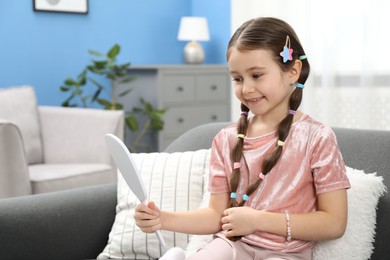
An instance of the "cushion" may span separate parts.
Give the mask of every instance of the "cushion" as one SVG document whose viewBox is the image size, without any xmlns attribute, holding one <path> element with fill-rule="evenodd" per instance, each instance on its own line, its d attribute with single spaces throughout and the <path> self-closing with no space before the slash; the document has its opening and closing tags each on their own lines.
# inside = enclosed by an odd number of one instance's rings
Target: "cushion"
<svg viewBox="0 0 390 260">
<path fill-rule="evenodd" d="M 186 211 L 198 208 L 200 205 L 204 191 L 204 176 L 208 176 L 210 152 L 210 150 L 203 149 L 198 151 L 170 153 L 152 153 L 132 154 L 134 160 L 139 169 L 151 201 L 155 201 L 161 209 L 172 211 Z M 109 240 L 107 245 L 103 251 L 98 257 L 98 259 L 141 259 L 158 258 L 166 252 L 169 248 L 176 247 L 186 248 L 190 235 L 163 231 L 161 231 L 167 246 L 163 248 L 160 246 L 155 234 L 147 234 L 142 232 L 135 224 L 133 216 L 135 207 L 139 202 L 127 185 L 119 172 L 118 179 L 116 217 L 109 236 Z"/>
<path fill-rule="evenodd" d="M 339 239 L 319 242 L 313 250 L 313 260 L 334 260 L 351 259 L 358 260 L 369 259 L 374 249 L 373 244 L 375 235 L 376 215 L 376 209 L 379 198 L 383 195 L 386 190 L 382 176 L 377 176 L 375 173 L 367 174 L 362 171 L 347 167 L 347 174 L 351 184 L 351 188 L 347 191 L 348 195 L 348 222 L 346 231 L 343 237 Z M 200 248 L 213 238 L 211 235 L 202 236 L 196 235 L 191 237 L 190 241 L 186 249 L 186 255 L 189 256 L 193 254 Z M 200 207 L 207 207 L 210 194 L 206 191 Z"/>
<path fill-rule="evenodd" d="M 111 164 L 111 157 L 107 148 L 104 136 L 107 133 L 113 133 L 122 139 L 123 135 L 121 128 L 124 129 L 123 125 L 124 121 L 123 116 L 123 111 L 78 108 L 39 106 L 41 124 L 44 155 L 44 159 L 45 163 L 53 164 L 74 163 L 100 163 Z M 114 176 L 117 172 L 111 172 Z"/>
<path fill-rule="evenodd" d="M 36 98 L 34 90 L 31 86 L 23 86 L 19 87 L 0 89 L 0 118 L 2 118 L 12 122 L 18 127 L 21 133 L 23 140 L 27 161 L 29 164 L 36 163 L 42 163 L 43 157 L 41 138 L 40 134 L 41 134 Z"/>
<path fill-rule="evenodd" d="M 326 260 L 331 259 L 335 260 L 350 259 L 369 259 L 372 253 L 374 248 L 373 244 L 375 239 L 376 215 L 377 204 L 380 198 L 386 191 L 382 176 L 377 176 L 375 173 L 367 174 L 362 171 L 347 167 L 347 173 L 352 187 L 348 191 L 348 222 L 346 231 L 343 237 L 339 239 L 319 242 L 312 253 L 315 260 Z"/>
<path fill-rule="evenodd" d="M 107 164 L 74 164 L 69 163 L 65 164 L 36 164 L 28 166 L 33 194 L 57 191 L 62 190 L 102 184 L 113 182 L 116 180 L 115 175 L 112 170 L 112 166 Z"/>
</svg>

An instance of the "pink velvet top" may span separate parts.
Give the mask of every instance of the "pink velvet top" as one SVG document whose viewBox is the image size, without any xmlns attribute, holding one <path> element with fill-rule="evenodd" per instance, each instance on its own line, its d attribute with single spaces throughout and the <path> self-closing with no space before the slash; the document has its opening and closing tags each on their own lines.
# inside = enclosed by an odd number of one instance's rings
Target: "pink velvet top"
<svg viewBox="0 0 390 260">
<path fill-rule="evenodd" d="M 245 205 L 260 210 L 271 212 L 305 213 L 315 211 L 316 207 L 317 194 L 348 188 L 350 184 L 346 174 L 346 169 L 333 130 L 305 114 L 293 124 L 284 145 L 282 155 L 280 159 L 255 192 L 251 195 Z M 213 140 L 210 167 L 210 174 L 209 189 L 211 193 L 230 193 L 230 182 L 233 165 L 231 154 L 232 149 L 237 139 L 237 132 L 235 124 L 220 131 Z M 255 180 L 261 171 L 261 165 L 264 157 L 276 148 L 277 142 L 276 133 L 272 132 L 263 136 L 244 139 L 244 150 L 241 162 L 241 178 L 237 193 L 237 200 L 241 201 L 249 182 Z M 241 238 L 243 242 L 267 249 L 288 252 L 301 252 L 313 246 L 315 242 L 295 240 L 286 243 L 286 237 L 264 232 L 257 232 Z"/>
</svg>

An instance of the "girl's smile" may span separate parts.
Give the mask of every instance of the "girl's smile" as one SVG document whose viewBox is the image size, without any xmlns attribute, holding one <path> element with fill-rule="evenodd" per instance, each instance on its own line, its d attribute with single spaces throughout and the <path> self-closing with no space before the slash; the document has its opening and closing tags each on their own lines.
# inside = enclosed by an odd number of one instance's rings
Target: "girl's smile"
<svg viewBox="0 0 390 260">
<path fill-rule="evenodd" d="M 255 106 L 260 104 L 264 99 L 264 97 L 260 97 L 256 98 L 246 99 L 246 101 L 248 104 L 248 106 Z"/>
</svg>

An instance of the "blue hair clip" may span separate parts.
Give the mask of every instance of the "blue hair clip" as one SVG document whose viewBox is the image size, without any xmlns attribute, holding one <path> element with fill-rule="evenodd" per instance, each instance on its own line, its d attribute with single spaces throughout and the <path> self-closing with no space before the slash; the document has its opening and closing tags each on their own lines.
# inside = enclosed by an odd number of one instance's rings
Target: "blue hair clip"
<svg viewBox="0 0 390 260">
<path fill-rule="evenodd" d="M 291 44 L 289 36 L 287 34 L 285 46 L 284 45 L 283 50 L 284 51 L 280 52 L 280 56 L 284 57 L 283 58 L 283 63 L 286 63 L 289 59 L 290 61 L 294 58 L 292 58 L 293 49 L 291 48 Z"/>
<path fill-rule="evenodd" d="M 299 88 L 303 89 L 304 88 L 304 84 L 298 83 L 297 82 L 296 87 Z"/>
<path fill-rule="evenodd" d="M 243 200 L 246 201 L 248 201 L 249 197 L 247 194 L 244 194 L 243 196 Z"/>
<path fill-rule="evenodd" d="M 237 196 L 235 192 L 233 192 L 230 194 L 230 198 L 235 199 L 236 199 Z"/>
</svg>

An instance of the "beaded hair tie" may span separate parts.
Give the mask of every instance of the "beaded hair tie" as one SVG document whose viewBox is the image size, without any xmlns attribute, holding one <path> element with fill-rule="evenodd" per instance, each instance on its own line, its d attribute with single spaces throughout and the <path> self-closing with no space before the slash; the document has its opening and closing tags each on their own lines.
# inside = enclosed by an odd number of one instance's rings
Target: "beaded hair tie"
<svg viewBox="0 0 390 260">
<path fill-rule="evenodd" d="M 233 167 L 233 169 L 239 169 L 241 166 L 242 165 L 238 162 L 234 162 Z"/>
<path fill-rule="evenodd" d="M 293 115 L 295 115 L 296 111 L 294 110 L 290 110 L 289 109 L 288 114 Z"/>
<path fill-rule="evenodd" d="M 306 55 L 302 55 L 301 56 L 300 55 L 298 59 L 300 60 L 304 60 L 308 58 L 307 57 Z"/>
<path fill-rule="evenodd" d="M 260 173 L 259 174 L 259 178 L 263 180 L 264 180 L 265 176 L 262 172 Z"/>
</svg>

